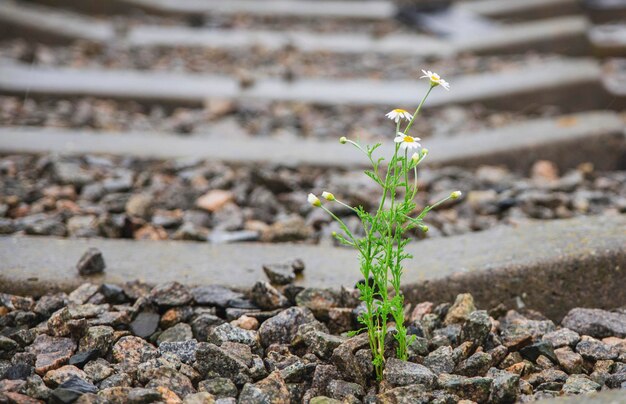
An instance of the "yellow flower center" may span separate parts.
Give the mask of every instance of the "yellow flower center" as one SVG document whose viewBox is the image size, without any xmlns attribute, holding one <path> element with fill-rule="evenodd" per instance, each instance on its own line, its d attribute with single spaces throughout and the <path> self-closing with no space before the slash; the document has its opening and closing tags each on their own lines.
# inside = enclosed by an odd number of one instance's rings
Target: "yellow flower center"
<svg viewBox="0 0 626 404">
<path fill-rule="evenodd" d="M 406 111 L 402 109 L 394 109 L 394 113 L 395 112 L 399 114 L 407 112 Z"/>
<path fill-rule="evenodd" d="M 439 75 L 438 74 L 434 74 L 431 76 L 431 80 L 434 81 L 439 81 L 441 79 Z"/>
<path fill-rule="evenodd" d="M 409 136 L 405 136 L 403 141 L 407 143 L 411 143 L 415 141 L 413 137 Z"/>
</svg>

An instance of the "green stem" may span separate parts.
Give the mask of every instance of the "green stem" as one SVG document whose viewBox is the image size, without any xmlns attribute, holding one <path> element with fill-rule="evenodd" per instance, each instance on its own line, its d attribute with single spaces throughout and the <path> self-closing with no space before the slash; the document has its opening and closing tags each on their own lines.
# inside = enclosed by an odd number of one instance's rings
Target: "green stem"
<svg viewBox="0 0 626 404">
<path fill-rule="evenodd" d="M 434 87 L 434 86 L 431 85 L 425 96 L 423 98 L 417 108 L 412 118 L 408 124 L 403 133 L 407 134 L 409 130 L 412 126 L 423 105 L 430 93 Z"/>
</svg>

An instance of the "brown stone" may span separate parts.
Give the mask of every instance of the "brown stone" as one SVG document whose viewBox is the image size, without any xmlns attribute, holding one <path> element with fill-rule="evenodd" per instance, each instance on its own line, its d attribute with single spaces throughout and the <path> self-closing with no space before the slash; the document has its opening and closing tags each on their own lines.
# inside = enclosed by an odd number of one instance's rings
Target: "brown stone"
<svg viewBox="0 0 626 404">
<path fill-rule="evenodd" d="M 161 395 L 162 399 L 165 404 L 182 404 L 183 402 L 174 392 L 167 388 L 163 386 L 160 386 L 155 388 Z"/>
<path fill-rule="evenodd" d="M 534 180 L 543 181 L 556 181 L 559 177 L 558 169 L 554 163 L 550 161 L 542 160 L 538 160 L 532 167 L 531 171 L 531 175 Z"/>
<path fill-rule="evenodd" d="M 418 321 L 422 319 L 424 315 L 431 313 L 434 307 L 434 303 L 430 302 L 421 302 L 416 305 L 411 314 L 410 321 L 413 322 Z"/>
<path fill-rule="evenodd" d="M 66 365 L 57 369 L 48 371 L 43 378 L 45 383 L 50 386 L 55 387 L 74 377 L 77 377 L 83 380 L 87 380 L 88 378 L 85 372 L 75 366 L 71 365 Z"/>
<path fill-rule="evenodd" d="M 0 395 L 1 396 L 3 396 L 7 398 L 9 403 L 30 404 L 40 404 L 43 402 L 42 401 L 26 396 L 26 395 L 15 392 L 6 392 L 1 394 Z"/>
<path fill-rule="evenodd" d="M 139 240 L 164 240 L 168 239 L 167 233 L 163 228 L 155 226 L 145 225 L 135 231 L 133 235 L 134 239 Z"/>
<path fill-rule="evenodd" d="M 114 361 L 118 363 L 126 363 L 130 365 L 137 365 L 158 356 L 158 352 L 157 348 L 148 343 L 141 338 L 133 336 L 122 337 L 112 348 L 112 356 Z"/>
<path fill-rule="evenodd" d="M 582 373 L 583 359 L 581 355 L 573 351 L 568 347 L 562 347 L 564 348 L 559 348 L 554 351 L 560 365 L 568 374 L 577 374 Z"/>
<path fill-rule="evenodd" d="M 234 196 L 232 192 L 223 190 L 211 190 L 196 200 L 196 206 L 201 209 L 211 212 L 215 212 L 219 210 L 223 207 L 230 202 L 234 201 Z"/>
<path fill-rule="evenodd" d="M 462 323 L 466 321 L 470 313 L 476 310 L 473 298 L 471 294 L 463 293 L 465 294 L 458 294 L 454 303 L 450 308 L 445 318 L 444 323 L 447 325 L 451 324 Z"/>
<path fill-rule="evenodd" d="M 76 344 L 71 338 L 53 337 L 41 333 L 27 350 L 36 355 L 35 370 L 37 374 L 42 375 L 50 371 L 58 368 L 67 363 L 76 349 Z"/>
<path fill-rule="evenodd" d="M 256 318 L 245 315 L 242 316 L 235 320 L 231 321 L 231 324 L 237 327 L 248 330 L 257 330 L 259 326 L 259 322 Z"/>
</svg>

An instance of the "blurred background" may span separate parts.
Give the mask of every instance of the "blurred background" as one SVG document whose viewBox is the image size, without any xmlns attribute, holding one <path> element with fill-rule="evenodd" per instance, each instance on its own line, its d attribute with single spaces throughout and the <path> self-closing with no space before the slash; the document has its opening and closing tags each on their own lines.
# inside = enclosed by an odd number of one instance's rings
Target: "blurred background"
<svg viewBox="0 0 626 404">
<path fill-rule="evenodd" d="M 384 116 L 391 108 L 414 110 L 426 89 L 421 69 L 434 70 L 452 84 L 450 92 L 437 88 L 413 128 L 433 157 L 420 172 L 419 208 L 459 188 L 465 196 L 428 216 L 429 234 L 414 234 L 415 238 L 444 237 L 530 221 L 560 219 L 583 215 L 616 215 L 626 212 L 625 104 L 626 96 L 626 0 L 147 0 L 0 0 L 0 234 L 164 240 L 168 239 L 218 243 L 240 241 L 333 243 L 330 233 L 338 229 L 323 212 L 312 210 L 306 203 L 307 192 L 331 191 L 348 203 L 371 208 L 379 195 L 374 183 L 360 172 L 365 161 L 336 140 L 342 135 L 365 142 L 392 142 L 395 125 Z M 332 208 L 356 230 L 360 222 L 345 209 Z"/>
</svg>

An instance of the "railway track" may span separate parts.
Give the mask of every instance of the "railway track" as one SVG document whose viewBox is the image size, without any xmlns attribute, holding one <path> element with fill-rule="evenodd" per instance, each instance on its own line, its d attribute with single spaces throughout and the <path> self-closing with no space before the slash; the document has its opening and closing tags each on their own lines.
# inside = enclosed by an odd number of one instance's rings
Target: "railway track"
<svg viewBox="0 0 626 404">
<path fill-rule="evenodd" d="M 213 280 L 219 262 L 251 247 L 248 259 L 275 260 L 286 248 L 275 243 L 238 244 L 242 240 L 272 241 L 299 240 L 308 244 L 288 247 L 323 268 L 332 260 L 352 260 L 348 253 L 328 245 L 331 226 L 302 206 L 307 189 L 335 185 L 349 194 L 350 202 L 363 203 L 364 186 L 349 190 L 355 169 L 363 167 L 359 157 L 318 132 L 380 140 L 386 108 L 414 104 L 425 88 L 405 65 L 442 66 L 454 90 L 434 93 L 429 102 L 423 137 L 433 156 L 425 173 L 423 204 L 443 190 L 477 177 L 471 197 L 434 215 L 432 239 L 415 243 L 417 253 L 464 245 L 442 274 L 474 279 L 457 287 L 485 288 L 481 270 L 537 271 L 547 267 L 554 278 L 579 265 L 590 265 L 589 254 L 610 265 L 623 268 L 625 234 L 619 231 L 626 209 L 626 137 L 624 115 L 626 91 L 619 64 L 608 58 L 624 55 L 623 26 L 585 13 L 574 0 L 513 1 L 475 0 L 455 3 L 455 10 L 489 22 L 489 33 L 444 37 L 417 31 L 394 20 L 398 10 L 389 2 L 277 0 L 181 1 L 118 0 L 106 2 L 47 0 L 20 2 L 0 1 L 0 111 L 0 180 L 0 234 L 0 255 L 13 257 L 3 262 L 1 288 L 17 288 L 57 248 L 73 252 L 47 267 L 50 274 L 64 273 L 58 287 L 70 287 L 69 261 L 89 244 L 101 246 L 113 263 L 110 281 L 122 281 L 128 274 L 132 251 L 160 262 L 155 250 L 168 249 L 170 256 L 186 255 Z M 526 232 L 556 232 L 571 229 L 566 238 L 535 239 L 546 251 L 535 263 L 520 258 L 536 248 L 510 243 L 509 251 L 522 251 L 517 259 L 503 256 L 499 259 L 467 246 L 480 245 L 503 230 L 503 240 L 513 240 Z M 199 208 L 197 198 L 218 188 L 229 192 L 226 210 Z M 202 116 L 189 130 L 155 130 L 165 120 Z M 585 255 L 562 250 L 564 243 L 574 243 L 584 235 L 596 234 Z M 195 70 L 186 55 L 205 51 L 224 56 Z M 148 53 L 160 56 L 166 67 L 145 63 L 141 68 L 123 61 Z M 147 194 L 159 201 L 143 215 L 128 205 Z M 311 285 L 330 281 L 349 283 L 354 279 L 333 279 L 324 271 L 312 275 Z M 129 104 L 133 106 L 126 116 L 132 130 L 119 130 L 115 123 Z M 290 63 L 289 69 L 269 69 L 260 60 Z M 514 295 L 525 290 L 521 283 L 502 283 Z M 233 274 L 248 268 L 253 263 L 233 261 Z M 20 40 L 27 45 L 19 58 L 10 55 Z M 614 228 L 610 246 L 605 248 L 603 234 Z M 410 282 L 428 288 L 419 275 L 416 271 Z M 565 257 L 568 266 L 554 270 L 554 262 Z M 202 275 L 177 266 L 167 268 L 189 271 L 192 282 Z M 55 280 L 43 276 L 35 282 L 42 287 Z M 301 60 L 323 61 L 315 70 Z M 514 226 L 530 221 L 529 230 L 519 231 Z M 159 240 L 152 243 L 102 238 Z M 76 54 L 70 62 L 53 54 Z M 216 243 L 200 248 L 190 240 Z M 282 236 L 272 238 L 265 235 L 283 229 Z M 433 255 L 428 274 L 441 257 Z M 508 61 L 499 66 L 489 56 Z M 456 119 L 454 125 L 442 131 L 440 127 Z M 428 290 L 436 290 L 438 274 Z M 591 220 L 568 218 L 595 215 Z M 163 239 L 185 240 L 173 245 Z M 70 238 L 54 242 L 53 235 Z M 128 14 L 129 7 L 144 14 Z"/>
</svg>

